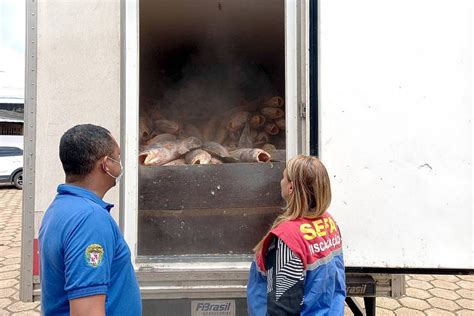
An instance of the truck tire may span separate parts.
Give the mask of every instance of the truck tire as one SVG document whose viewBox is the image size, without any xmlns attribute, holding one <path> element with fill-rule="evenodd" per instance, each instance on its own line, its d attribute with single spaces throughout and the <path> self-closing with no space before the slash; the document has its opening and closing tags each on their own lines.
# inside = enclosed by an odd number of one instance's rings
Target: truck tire
<svg viewBox="0 0 474 316">
<path fill-rule="evenodd" d="M 14 186 L 18 189 L 22 189 L 23 183 L 23 171 L 21 170 L 15 174 L 13 178 L 13 182 Z"/>
</svg>

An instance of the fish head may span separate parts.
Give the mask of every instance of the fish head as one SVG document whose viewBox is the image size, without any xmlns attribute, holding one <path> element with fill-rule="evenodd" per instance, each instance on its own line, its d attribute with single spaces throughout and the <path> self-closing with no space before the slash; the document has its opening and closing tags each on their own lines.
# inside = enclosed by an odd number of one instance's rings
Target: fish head
<svg viewBox="0 0 474 316">
<path fill-rule="evenodd" d="M 255 150 L 254 154 L 255 154 L 256 157 L 258 162 L 269 162 L 271 158 L 270 154 L 269 154 L 263 150 Z"/>
<path fill-rule="evenodd" d="M 160 165 L 162 161 L 162 155 L 160 155 L 160 151 L 158 150 L 151 150 L 143 153 L 139 154 L 139 160 L 140 164 L 145 165 Z"/>
</svg>

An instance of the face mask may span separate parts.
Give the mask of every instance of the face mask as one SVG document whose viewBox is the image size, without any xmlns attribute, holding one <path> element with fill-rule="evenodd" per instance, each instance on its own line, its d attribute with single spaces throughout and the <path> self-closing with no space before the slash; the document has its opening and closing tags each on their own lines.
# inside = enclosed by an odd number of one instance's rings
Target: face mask
<svg viewBox="0 0 474 316">
<path fill-rule="evenodd" d="M 118 183 L 123 175 L 123 168 L 122 164 L 120 160 L 118 161 L 110 157 L 106 157 L 109 159 L 114 162 L 119 164 L 121 169 L 120 174 L 118 176 L 114 176 L 111 174 L 106 170 L 104 170 L 108 175 L 115 179 L 117 183 Z"/>
</svg>

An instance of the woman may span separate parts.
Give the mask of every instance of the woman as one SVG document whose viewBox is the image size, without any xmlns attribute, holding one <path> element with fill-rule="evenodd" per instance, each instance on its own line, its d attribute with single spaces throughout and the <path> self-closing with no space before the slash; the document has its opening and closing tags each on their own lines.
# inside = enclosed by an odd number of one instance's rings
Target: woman
<svg viewBox="0 0 474 316">
<path fill-rule="evenodd" d="M 250 315 L 344 315 L 345 277 L 341 238 L 339 229 L 332 217 L 327 212 L 331 199 L 330 181 L 325 166 L 315 157 L 301 155 L 289 160 L 281 181 L 281 193 L 286 203 L 283 213 L 275 221 L 269 231 L 254 249 L 256 258 L 251 266 L 247 290 L 248 311 Z"/>
</svg>

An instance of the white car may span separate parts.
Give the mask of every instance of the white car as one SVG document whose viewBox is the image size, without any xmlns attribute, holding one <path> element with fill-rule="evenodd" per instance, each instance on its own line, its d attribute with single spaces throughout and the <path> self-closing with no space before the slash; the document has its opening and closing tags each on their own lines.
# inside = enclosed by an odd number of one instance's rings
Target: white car
<svg viewBox="0 0 474 316">
<path fill-rule="evenodd" d="M 1 145 L 0 148 L 0 183 L 9 183 L 15 185 L 15 188 L 22 189 L 23 181 L 23 151 L 21 148 L 13 146 L 5 146 Z"/>
</svg>

